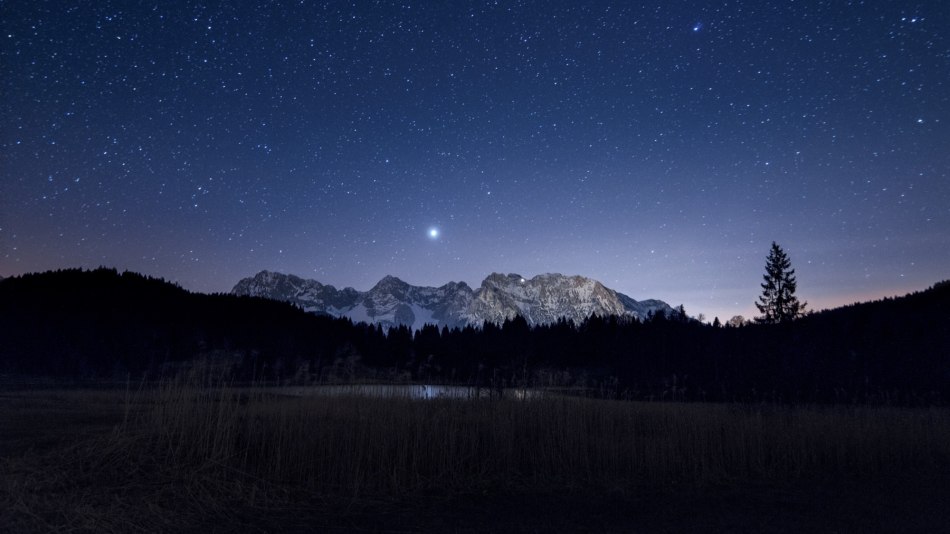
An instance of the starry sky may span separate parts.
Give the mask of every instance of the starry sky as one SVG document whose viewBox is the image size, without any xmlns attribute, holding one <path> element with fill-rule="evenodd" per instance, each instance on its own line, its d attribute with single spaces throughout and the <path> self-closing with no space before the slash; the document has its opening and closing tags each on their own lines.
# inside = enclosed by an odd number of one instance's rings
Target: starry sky
<svg viewBox="0 0 950 534">
<path fill-rule="evenodd" d="M 0 11 L 0 276 L 65 267 L 106 265 L 166 278 L 196 291 L 228 291 L 238 279 L 266 268 L 366 291 L 386 273 L 423 286 L 461 280 L 477 286 L 490 272 L 583 274 L 638 299 L 658 298 L 708 317 L 752 316 L 771 241 L 786 249 L 798 273 L 799 296 L 816 309 L 919 290 L 950 276 L 950 11 L 947 2 L 768 0 L 619 2 L 535 1 L 445 2 L 186 2 L 6 0 Z"/>
</svg>

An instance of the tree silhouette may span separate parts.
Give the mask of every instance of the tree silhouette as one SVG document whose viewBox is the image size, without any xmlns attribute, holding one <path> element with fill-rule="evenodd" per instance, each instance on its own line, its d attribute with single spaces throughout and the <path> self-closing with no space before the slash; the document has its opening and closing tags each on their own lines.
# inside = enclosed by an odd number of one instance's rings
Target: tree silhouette
<svg viewBox="0 0 950 534">
<path fill-rule="evenodd" d="M 733 327 L 737 328 L 745 325 L 746 321 L 745 317 L 741 315 L 735 315 L 727 321 L 726 326 Z"/>
<path fill-rule="evenodd" d="M 767 260 L 764 281 L 761 285 L 763 291 L 756 304 L 757 308 L 763 315 L 755 320 L 761 323 L 772 324 L 789 321 L 801 316 L 804 312 L 807 303 L 800 303 L 795 294 L 797 284 L 795 276 L 795 270 L 791 268 L 791 263 L 787 255 L 777 243 L 773 242 Z"/>
</svg>

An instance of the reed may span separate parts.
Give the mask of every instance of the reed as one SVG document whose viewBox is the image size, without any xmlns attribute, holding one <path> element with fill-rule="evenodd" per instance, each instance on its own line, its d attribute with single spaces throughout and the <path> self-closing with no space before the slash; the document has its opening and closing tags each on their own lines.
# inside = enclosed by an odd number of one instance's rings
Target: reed
<svg viewBox="0 0 950 534">
<path fill-rule="evenodd" d="M 740 487 L 744 499 L 755 499 L 763 486 L 781 498 L 788 487 L 821 488 L 827 483 L 884 488 L 874 495 L 891 495 L 894 480 L 923 480 L 937 475 L 935 500 L 940 500 L 950 468 L 950 411 L 941 408 L 739 405 L 627 402 L 547 394 L 522 398 L 432 399 L 368 397 L 363 388 L 337 388 L 332 395 L 291 396 L 292 389 L 237 386 L 223 379 L 199 375 L 129 390 L 24 392 L 0 398 L 0 480 L 0 532 L 94 531 L 98 532 L 243 530 L 250 524 L 261 530 L 349 528 L 361 509 L 369 510 L 362 524 L 370 531 L 389 527 L 386 517 L 400 516 L 410 531 L 416 528 L 405 510 L 457 496 L 503 495 L 527 506 L 539 495 L 575 496 L 581 508 L 609 513 L 609 498 L 637 499 L 650 494 L 683 495 Z M 685 496 L 674 509 L 688 516 L 694 504 Z M 919 493 L 900 501 L 907 510 L 919 508 Z M 719 515 L 714 507 L 706 512 L 707 521 Z M 940 515 L 925 525 L 942 525 Z"/>
<path fill-rule="evenodd" d="M 950 414 L 946 410 L 875 407 L 792 407 L 623 402 L 548 395 L 529 399 L 447 399 L 377 398 L 343 392 L 330 396 L 289 397 L 264 388 L 240 388 L 221 383 L 198 385 L 178 382 L 162 385 L 135 419 L 116 433 L 116 439 L 131 439 L 168 464 L 188 470 L 213 468 L 324 493 L 402 495 L 413 492 L 554 489 L 622 490 L 645 485 L 691 484 L 701 485 L 753 479 L 766 480 L 836 476 L 855 477 L 929 472 L 950 467 Z"/>
</svg>

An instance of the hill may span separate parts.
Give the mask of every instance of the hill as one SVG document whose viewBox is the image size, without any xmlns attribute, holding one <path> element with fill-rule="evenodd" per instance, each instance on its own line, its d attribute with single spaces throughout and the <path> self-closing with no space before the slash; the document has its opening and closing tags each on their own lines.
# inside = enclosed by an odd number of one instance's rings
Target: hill
<svg viewBox="0 0 950 534">
<path fill-rule="evenodd" d="M 716 328 L 676 314 L 657 313 L 643 320 L 628 316 L 592 316 L 578 323 L 567 319 L 533 325 L 520 316 L 502 322 L 456 328 L 425 326 L 415 332 L 404 324 L 385 328 L 307 312 L 293 305 L 261 298 L 191 293 L 161 280 L 105 269 L 91 271 L 67 270 L 9 278 L 0 282 L 0 372 L 89 379 L 115 378 L 172 372 L 180 364 L 200 358 L 215 358 L 239 379 L 265 378 L 306 382 L 327 380 L 394 379 L 493 386 L 532 385 L 567 387 L 608 396 L 654 399 L 831 402 L 943 403 L 950 399 L 950 284 L 943 283 L 918 293 L 811 314 L 791 323 Z"/>
</svg>

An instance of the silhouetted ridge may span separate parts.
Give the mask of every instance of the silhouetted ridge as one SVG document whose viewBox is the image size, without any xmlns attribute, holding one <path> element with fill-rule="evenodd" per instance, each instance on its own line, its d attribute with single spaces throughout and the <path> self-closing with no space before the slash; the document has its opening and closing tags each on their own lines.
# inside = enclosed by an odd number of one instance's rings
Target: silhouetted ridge
<svg viewBox="0 0 950 534">
<path fill-rule="evenodd" d="M 177 365 L 198 358 L 213 358 L 237 379 L 293 380 L 296 384 L 327 380 L 392 379 L 460 383 L 490 387 L 510 385 L 543 385 L 623 398 L 682 400 L 910 403 L 945 403 L 950 396 L 950 284 L 943 282 L 919 293 L 825 311 L 778 324 L 719 328 L 696 322 L 678 311 L 660 311 L 643 320 L 630 316 L 592 316 L 579 322 L 564 319 L 533 325 L 521 314 L 479 327 L 450 328 L 427 325 L 414 332 L 405 324 L 384 328 L 306 312 L 293 305 L 263 298 L 194 294 L 161 280 L 104 268 L 91 271 L 67 270 L 5 279 L 0 284 L 0 374 L 35 374 L 76 378 L 112 378 L 173 372 Z M 369 317 L 378 311 L 370 307 L 384 302 L 362 301 Z M 414 312 L 395 302 L 396 314 Z M 505 275 L 503 282 L 522 284 L 521 279 Z M 443 288 L 423 288 L 423 295 Z"/>
<path fill-rule="evenodd" d="M 346 329 L 350 322 L 316 317 L 290 305 L 265 299 L 218 294 L 210 295 L 191 293 L 171 283 L 133 273 L 102 268 L 93 270 L 70 269 L 8 278 L 0 286 L 0 372 L 35 373 L 75 377 L 98 376 L 125 377 L 127 373 L 160 372 L 168 365 L 204 356 L 223 356 L 233 361 L 236 367 L 252 364 L 258 357 L 261 363 L 306 355 L 310 346 L 322 343 L 321 334 L 331 328 Z"/>
</svg>

